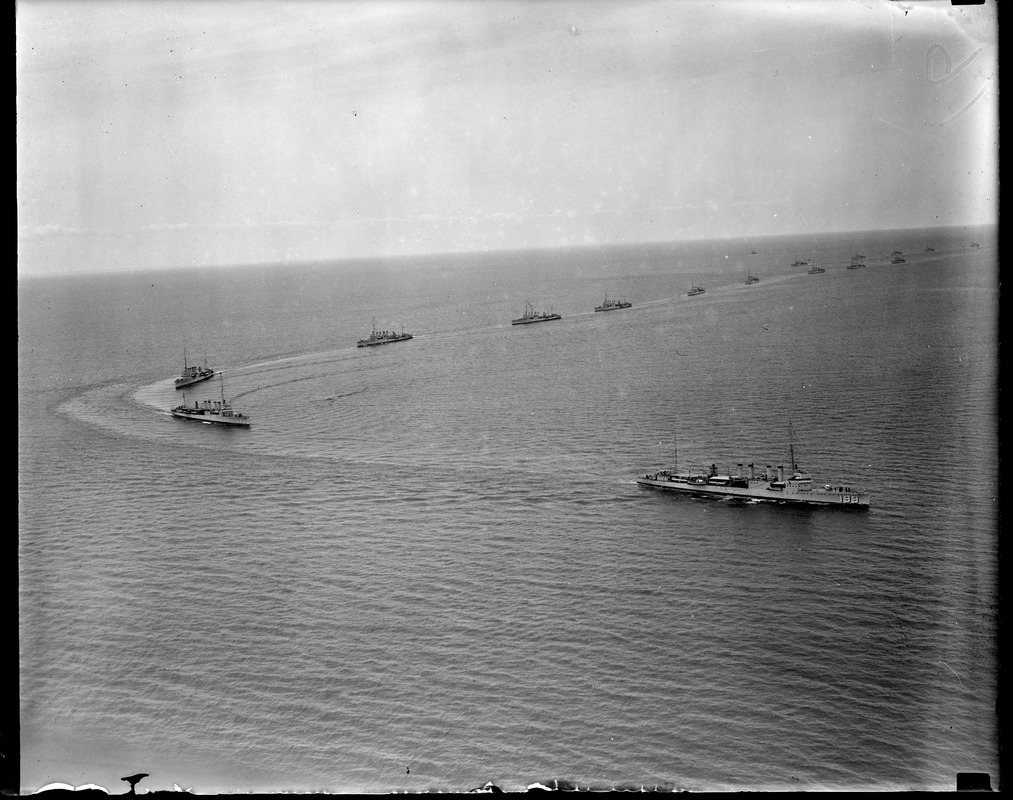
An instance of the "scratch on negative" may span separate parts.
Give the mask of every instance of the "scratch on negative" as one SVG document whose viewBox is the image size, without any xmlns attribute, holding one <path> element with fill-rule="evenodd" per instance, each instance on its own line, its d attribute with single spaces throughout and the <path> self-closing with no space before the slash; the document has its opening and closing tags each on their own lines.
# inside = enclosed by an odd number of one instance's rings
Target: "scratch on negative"
<svg viewBox="0 0 1013 800">
<path fill-rule="evenodd" d="M 911 136 L 910 131 L 898 125 L 875 115 L 870 115 L 875 119 L 898 129 Z"/>
<path fill-rule="evenodd" d="M 967 104 L 951 117 L 943 122 L 939 123 L 939 127 L 945 127 L 960 119 L 984 94 L 988 88 L 988 83 L 979 90 L 979 92 Z"/>
<path fill-rule="evenodd" d="M 964 689 L 962 682 L 959 675 L 944 661 L 938 661 L 945 666 L 958 678 L 958 682 L 962 690 Z"/>
</svg>

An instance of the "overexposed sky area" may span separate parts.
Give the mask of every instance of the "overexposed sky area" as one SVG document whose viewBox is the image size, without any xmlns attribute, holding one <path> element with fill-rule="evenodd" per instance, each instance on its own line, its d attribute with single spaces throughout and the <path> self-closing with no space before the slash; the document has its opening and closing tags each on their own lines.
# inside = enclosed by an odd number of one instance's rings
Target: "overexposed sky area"
<svg viewBox="0 0 1013 800">
<path fill-rule="evenodd" d="M 997 23 L 995 1 L 961 7 L 946 0 L 615 0 L 332 0 L 22 0 L 16 5 L 19 274 L 312 260 L 996 222 L 998 211 Z"/>
</svg>

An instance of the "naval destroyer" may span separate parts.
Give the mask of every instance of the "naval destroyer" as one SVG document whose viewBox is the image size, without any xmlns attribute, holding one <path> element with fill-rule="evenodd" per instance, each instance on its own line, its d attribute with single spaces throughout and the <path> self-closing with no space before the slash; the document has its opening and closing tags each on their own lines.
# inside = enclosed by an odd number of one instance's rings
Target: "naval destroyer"
<svg viewBox="0 0 1013 800">
<path fill-rule="evenodd" d="M 188 365 L 186 354 L 184 350 L 184 368 L 180 376 L 175 379 L 174 383 L 176 389 L 181 389 L 199 382 L 212 378 L 215 374 L 213 369 L 208 367 L 206 357 L 203 367 L 196 365 Z"/>
<path fill-rule="evenodd" d="M 223 426 L 249 428 L 251 424 L 251 420 L 247 415 L 234 410 L 229 402 L 225 398 L 222 380 L 221 400 L 205 400 L 201 402 L 195 401 L 192 406 L 188 405 L 184 394 L 183 403 L 172 408 L 170 414 L 176 418 L 200 422 L 206 424 L 214 424 Z"/>
<path fill-rule="evenodd" d="M 748 501 L 868 509 L 870 505 L 870 493 L 851 482 L 839 481 L 824 483 L 816 481 L 811 474 L 796 463 L 794 449 L 791 444 L 789 467 L 767 465 L 761 473 L 751 463 L 745 466 L 739 462 L 736 475 L 719 473 L 716 464 L 712 464 L 708 470 L 699 472 L 668 470 L 645 474 L 636 481 L 639 486 L 702 497 L 731 498 Z"/>
</svg>

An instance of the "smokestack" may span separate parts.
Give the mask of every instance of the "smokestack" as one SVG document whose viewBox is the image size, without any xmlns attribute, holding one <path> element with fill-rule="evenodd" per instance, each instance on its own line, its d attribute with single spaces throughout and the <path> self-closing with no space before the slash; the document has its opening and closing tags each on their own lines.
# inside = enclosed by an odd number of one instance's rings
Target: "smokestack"
<svg viewBox="0 0 1013 800">
<path fill-rule="evenodd" d="M 783 482 L 784 478 L 784 469 L 783 465 L 779 465 L 778 468 L 778 480 L 779 482 Z"/>
<path fill-rule="evenodd" d="M 741 479 L 742 477 L 742 472 L 743 464 L 738 462 L 737 467 L 737 477 Z"/>
</svg>

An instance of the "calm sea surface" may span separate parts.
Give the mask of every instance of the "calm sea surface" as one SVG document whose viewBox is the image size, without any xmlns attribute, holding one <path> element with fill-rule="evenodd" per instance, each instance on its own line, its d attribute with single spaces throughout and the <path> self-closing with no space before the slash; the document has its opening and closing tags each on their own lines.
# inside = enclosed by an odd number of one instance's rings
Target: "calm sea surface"
<svg viewBox="0 0 1013 800">
<path fill-rule="evenodd" d="M 139 789 L 192 788 L 196 791 L 467 789 L 492 781 L 508 791 L 558 779 L 584 786 L 646 785 L 698 791 L 800 789 L 953 789 L 957 772 L 987 772 L 997 787 L 997 492 L 998 261 L 994 230 L 939 229 L 392 260 L 21 279 L 19 283 L 19 532 L 22 788 L 94 782 L 120 793 L 122 774 L 148 772 Z M 789 421 L 797 459 L 820 481 L 846 480 L 872 491 L 869 513 L 687 499 L 640 489 L 634 478 L 663 467 L 787 463 Z M 190 363 L 207 361 L 225 376 L 186 390 L 187 402 L 225 396 L 254 419 L 251 430 L 222 429 L 170 418 L 185 350 Z M 356 348 L 375 325 L 415 333 L 411 341 L 379 348 Z M 527 303 L 562 314 L 560 321 L 511 327 Z M 593 313 L 606 295 L 633 303 L 628 310 Z M 791 263 L 811 257 L 827 269 L 816 276 Z M 845 269 L 855 254 L 866 255 L 867 269 Z"/>
</svg>

